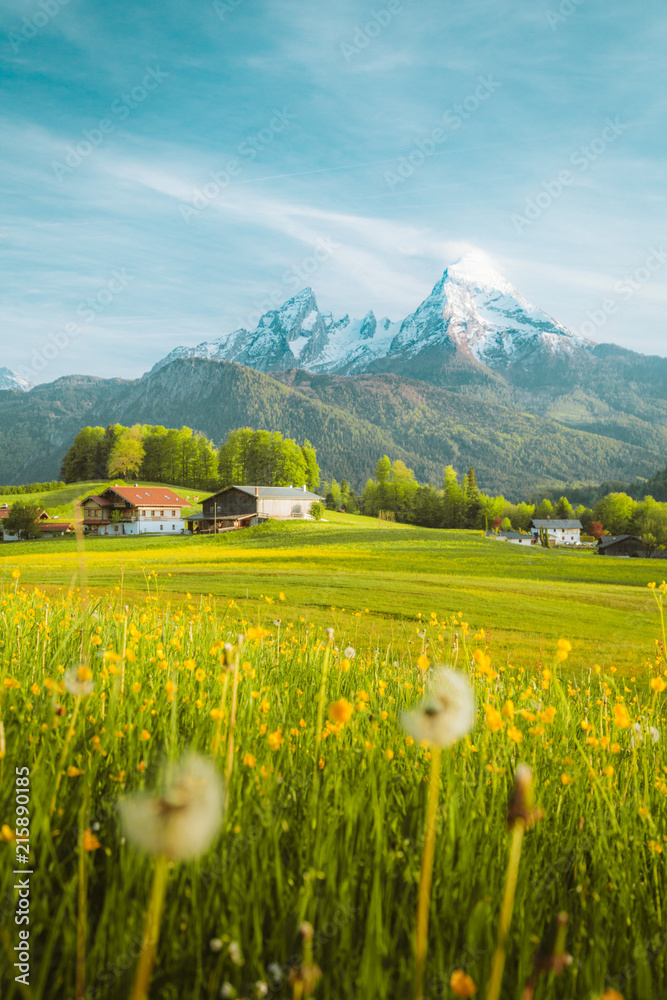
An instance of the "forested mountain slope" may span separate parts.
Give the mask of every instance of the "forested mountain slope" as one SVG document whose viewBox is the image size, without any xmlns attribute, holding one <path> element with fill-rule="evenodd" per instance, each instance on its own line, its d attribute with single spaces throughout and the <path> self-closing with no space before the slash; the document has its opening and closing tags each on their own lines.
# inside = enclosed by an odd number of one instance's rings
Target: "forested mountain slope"
<svg viewBox="0 0 667 1000">
<path fill-rule="evenodd" d="M 474 464 L 483 489 L 519 498 L 533 487 L 585 478 L 590 481 L 650 476 L 667 461 L 667 448 L 656 433 L 654 449 L 641 448 L 615 440 L 570 429 L 542 417 L 516 412 L 495 403 L 392 374 L 315 375 L 299 370 L 268 375 L 234 363 L 194 358 L 177 360 L 142 379 L 130 381 L 73 376 L 26 391 L 0 391 L 0 481 L 7 484 L 57 478 L 63 456 L 79 429 L 85 425 L 149 423 L 170 427 L 191 426 L 219 444 L 233 428 L 245 426 L 275 430 L 302 441 L 306 436 L 316 448 L 323 478 L 344 478 L 362 486 L 383 453 L 404 461 L 422 482 L 441 483 L 443 467 L 450 463 L 462 470 Z"/>
</svg>

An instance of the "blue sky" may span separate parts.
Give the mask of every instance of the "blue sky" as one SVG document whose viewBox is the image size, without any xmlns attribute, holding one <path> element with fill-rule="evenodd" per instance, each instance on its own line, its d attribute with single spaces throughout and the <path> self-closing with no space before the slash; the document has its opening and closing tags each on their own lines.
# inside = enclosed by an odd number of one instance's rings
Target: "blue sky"
<svg viewBox="0 0 667 1000">
<path fill-rule="evenodd" d="M 449 263 L 471 247 L 481 249 L 528 298 L 574 330 L 644 352 L 664 355 L 667 288 L 666 170 L 667 16 L 661 0 L 648 0 L 635 7 L 612 0 L 476 0 L 463 4 L 439 0 L 339 1 L 251 0 L 181 3 L 4 0 L 0 17 L 2 108 L 0 255 L 2 262 L 0 363 L 45 382 L 70 373 L 136 377 L 178 344 L 194 344 L 237 327 L 307 283 L 314 288 L 321 309 L 361 316 L 369 309 L 400 320 L 424 298 Z"/>
</svg>

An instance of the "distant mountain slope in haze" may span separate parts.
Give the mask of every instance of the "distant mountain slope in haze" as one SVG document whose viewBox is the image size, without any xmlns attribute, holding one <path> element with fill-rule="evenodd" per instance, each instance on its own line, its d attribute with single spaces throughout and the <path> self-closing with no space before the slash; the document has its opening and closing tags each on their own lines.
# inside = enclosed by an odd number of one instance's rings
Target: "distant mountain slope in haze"
<svg viewBox="0 0 667 1000">
<path fill-rule="evenodd" d="M 242 426 L 273 429 L 301 440 L 307 436 L 316 447 L 324 478 L 346 477 L 359 487 L 372 472 L 379 456 L 386 453 L 412 467 L 420 480 L 440 484 L 444 466 L 451 463 L 461 471 L 474 464 L 482 487 L 517 499 L 537 484 L 556 484 L 584 477 L 591 480 L 624 479 L 651 475 L 667 461 L 667 447 L 649 450 L 601 436 L 578 432 L 541 417 L 515 412 L 498 404 L 390 373 L 368 373 L 352 376 L 314 374 L 297 369 L 269 375 L 238 364 L 186 357 L 164 366 L 144 378 L 132 381 L 73 376 L 26 391 L 0 391 L 0 482 L 7 484 L 56 479 L 63 456 L 81 426 L 146 423 L 177 427 L 184 424 L 202 432 L 219 444 L 231 429 Z"/>
</svg>

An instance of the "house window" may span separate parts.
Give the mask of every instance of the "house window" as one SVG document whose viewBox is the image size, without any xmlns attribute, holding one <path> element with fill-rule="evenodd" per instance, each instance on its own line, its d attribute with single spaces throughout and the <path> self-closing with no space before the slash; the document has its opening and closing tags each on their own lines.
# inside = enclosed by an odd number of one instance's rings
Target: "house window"
<svg viewBox="0 0 667 1000">
<path fill-rule="evenodd" d="M 163 524 L 160 524 L 160 530 L 163 530 Z"/>
<path fill-rule="evenodd" d="M 172 524 L 172 530 L 175 530 L 175 526 L 176 528 L 175 524 Z"/>
<path fill-rule="evenodd" d="M 114 527 L 114 532 L 118 533 L 118 527 L 116 524 Z"/>
<path fill-rule="evenodd" d="M 176 511 L 174 510 L 172 510 L 172 517 L 175 517 L 176 515 Z"/>
<path fill-rule="evenodd" d="M 160 516 L 163 517 L 164 515 L 164 510 L 160 510 Z"/>
<path fill-rule="evenodd" d="M 151 510 L 151 516 L 154 517 L 155 515 L 155 510 Z"/>
</svg>

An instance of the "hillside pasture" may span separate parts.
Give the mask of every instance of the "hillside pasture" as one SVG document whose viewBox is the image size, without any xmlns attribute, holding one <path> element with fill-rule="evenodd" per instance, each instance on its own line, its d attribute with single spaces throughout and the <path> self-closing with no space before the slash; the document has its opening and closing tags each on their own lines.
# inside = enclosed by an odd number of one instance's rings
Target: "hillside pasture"
<svg viewBox="0 0 667 1000">
<path fill-rule="evenodd" d="M 324 522 L 275 522 L 215 537 L 85 538 L 85 561 L 90 587 L 99 594 L 117 587 L 129 597 L 162 595 L 176 601 L 187 600 L 186 595 L 205 595 L 221 601 L 235 601 L 251 621 L 267 621 L 276 617 L 275 601 L 284 619 L 303 617 L 320 625 L 332 624 L 354 638 L 382 645 L 393 639 L 421 649 L 417 633 L 432 611 L 442 614 L 460 611 L 471 632 L 483 629 L 496 652 L 516 661 L 538 662 L 544 648 L 563 635 L 573 642 L 572 662 L 616 663 L 634 670 L 653 654 L 657 628 L 647 629 L 647 618 L 658 626 L 646 583 L 660 577 L 664 563 L 654 560 L 601 558 L 592 550 L 548 550 L 538 547 L 525 548 L 484 538 L 479 532 L 424 529 L 329 511 Z M 6 587 L 12 567 L 20 567 L 22 583 L 59 588 L 76 585 L 81 565 L 74 538 L 9 544 L 0 547 L 0 578 Z"/>
</svg>

